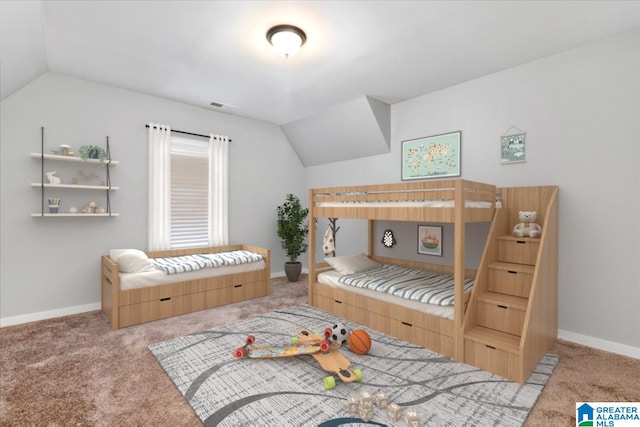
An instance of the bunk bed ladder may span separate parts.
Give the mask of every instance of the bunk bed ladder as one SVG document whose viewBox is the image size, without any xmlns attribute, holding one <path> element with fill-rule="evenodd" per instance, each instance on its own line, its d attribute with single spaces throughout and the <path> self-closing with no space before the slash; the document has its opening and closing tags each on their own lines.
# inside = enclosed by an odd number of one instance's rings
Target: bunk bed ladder
<svg viewBox="0 0 640 427">
<path fill-rule="evenodd" d="M 503 207 L 496 210 L 476 277 L 474 288 L 463 323 L 464 349 L 464 362 L 520 383 L 524 383 L 540 360 L 557 339 L 558 219 L 558 188 L 554 186 L 540 187 L 517 187 L 501 189 L 503 196 Z M 538 221 L 543 227 L 542 236 L 538 239 L 514 237 L 510 233 L 517 220 L 518 210 L 536 210 L 539 215 Z"/>
</svg>

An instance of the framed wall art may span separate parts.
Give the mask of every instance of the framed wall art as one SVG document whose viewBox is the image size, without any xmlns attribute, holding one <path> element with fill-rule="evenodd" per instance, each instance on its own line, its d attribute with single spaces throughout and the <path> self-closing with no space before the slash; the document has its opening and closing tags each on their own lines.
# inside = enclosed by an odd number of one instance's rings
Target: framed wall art
<svg viewBox="0 0 640 427">
<path fill-rule="evenodd" d="M 526 160 L 525 141 L 526 133 L 512 126 L 507 132 L 501 136 L 501 164 L 519 163 L 527 161 Z"/>
<path fill-rule="evenodd" d="M 418 253 L 426 255 L 442 256 L 442 227 L 440 226 L 418 225 Z"/>
<path fill-rule="evenodd" d="M 409 180 L 435 178 L 456 177 L 461 175 L 461 131 L 404 141 L 403 140 L 401 149 L 402 153 L 402 173 L 401 180 Z"/>
</svg>

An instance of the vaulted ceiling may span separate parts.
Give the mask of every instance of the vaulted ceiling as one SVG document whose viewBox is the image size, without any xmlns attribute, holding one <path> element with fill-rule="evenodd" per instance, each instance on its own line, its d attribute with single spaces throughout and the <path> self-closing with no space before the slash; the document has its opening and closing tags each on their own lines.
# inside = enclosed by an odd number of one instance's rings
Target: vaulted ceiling
<svg viewBox="0 0 640 427">
<path fill-rule="evenodd" d="M 0 93 L 3 100 L 47 70 L 231 114 L 281 125 L 305 165 L 380 153 L 389 147 L 388 115 L 389 105 L 563 51 L 640 25 L 640 1 L 100 1 L 0 1 Z M 277 55 L 264 36 L 269 28 L 282 23 L 298 25 L 307 33 L 307 42 L 296 56 L 286 59 Z M 313 151 L 316 142 L 305 136 L 317 134 L 321 128 L 326 150 L 319 154 Z M 350 151 L 338 135 L 349 135 Z M 209 105 L 213 100 L 224 105 L 218 108 Z"/>
</svg>

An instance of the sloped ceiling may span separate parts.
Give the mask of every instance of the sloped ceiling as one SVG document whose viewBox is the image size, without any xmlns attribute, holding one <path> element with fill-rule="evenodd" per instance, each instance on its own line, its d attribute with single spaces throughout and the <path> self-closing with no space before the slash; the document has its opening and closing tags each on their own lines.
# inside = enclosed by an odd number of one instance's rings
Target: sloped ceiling
<svg viewBox="0 0 640 427">
<path fill-rule="evenodd" d="M 100 83 L 280 125 L 291 135 L 292 144 L 305 164 L 377 153 L 381 146 L 388 117 L 380 113 L 385 108 L 371 108 L 372 100 L 389 105 L 521 64 L 617 33 L 640 26 L 640 1 L 254 1 L 66 1 L 0 1 L 0 94 L 3 100 L 47 70 Z M 276 55 L 264 36 L 269 27 L 284 23 L 298 25 L 307 33 L 307 42 L 296 56 L 286 59 Z M 340 129 L 345 138 L 324 138 L 323 153 L 316 153 L 318 144 L 304 142 L 320 128 Z M 350 121 L 338 113 L 351 104 L 357 106 Z M 375 121 L 364 116 L 366 99 Z M 213 100 L 225 105 L 217 109 L 209 105 Z M 311 127 L 306 133 L 299 129 L 305 124 Z M 293 136 L 304 132 L 305 140 Z"/>
</svg>

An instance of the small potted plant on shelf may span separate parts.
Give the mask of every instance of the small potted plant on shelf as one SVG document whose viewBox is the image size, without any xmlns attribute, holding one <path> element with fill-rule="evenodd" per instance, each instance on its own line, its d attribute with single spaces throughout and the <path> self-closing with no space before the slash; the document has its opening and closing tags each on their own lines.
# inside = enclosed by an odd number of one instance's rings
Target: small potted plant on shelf
<svg viewBox="0 0 640 427">
<path fill-rule="evenodd" d="M 107 152 L 102 148 L 98 146 L 94 145 L 84 145 L 79 147 L 79 152 L 80 156 L 83 160 L 92 159 L 98 159 L 103 162 L 107 159 Z"/>
<path fill-rule="evenodd" d="M 292 194 L 288 194 L 284 203 L 277 207 L 277 234 L 281 241 L 282 247 L 289 259 L 285 264 L 285 272 L 287 277 L 290 282 L 296 282 L 299 278 L 302 268 L 302 264 L 298 261 L 298 257 L 305 252 L 308 246 L 305 242 L 309 229 L 306 219 L 308 214 L 308 208 L 303 208 L 298 197 Z"/>
</svg>

